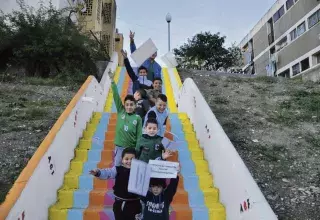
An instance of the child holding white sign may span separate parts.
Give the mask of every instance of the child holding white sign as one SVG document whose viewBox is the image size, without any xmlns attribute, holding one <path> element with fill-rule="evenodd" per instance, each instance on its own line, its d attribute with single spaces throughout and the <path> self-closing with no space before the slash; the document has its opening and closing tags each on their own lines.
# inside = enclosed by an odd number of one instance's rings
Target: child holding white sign
<svg viewBox="0 0 320 220">
<path fill-rule="evenodd" d="M 115 184 L 113 188 L 114 191 L 115 201 L 113 205 L 113 210 L 116 220 L 136 220 L 136 215 L 140 214 L 142 209 L 141 207 L 140 198 L 138 195 L 128 192 L 128 186 L 130 174 L 131 164 L 132 159 L 136 157 L 136 153 L 134 148 L 127 148 L 122 151 L 122 166 L 115 166 L 112 168 L 91 170 L 90 174 L 100 179 L 115 179 Z"/>
<path fill-rule="evenodd" d="M 156 119 L 154 118 L 149 118 L 145 124 L 144 130 L 145 132 L 137 142 L 136 149 L 138 155 L 138 159 L 147 163 L 150 161 L 148 160 L 153 160 L 158 159 L 165 160 L 172 155 L 171 151 L 165 149 L 162 143 L 162 137 L 158 135 L 157 136 L 158 130 L 158 123 Z"/>
<path fill-rule="evenodd" d="M 145 205 L 142 218 L 144 220 L 169 220 L 169 207 L 177 190 L 179 180 L 179 176 L 175 177 L 177 178 L 170 179 L 170 183 L 166 188 L 166 179 L 151 178 L 150 183 L 150 189 L 147 194 L 146 196 L 141 198 Z"/>
</svg>

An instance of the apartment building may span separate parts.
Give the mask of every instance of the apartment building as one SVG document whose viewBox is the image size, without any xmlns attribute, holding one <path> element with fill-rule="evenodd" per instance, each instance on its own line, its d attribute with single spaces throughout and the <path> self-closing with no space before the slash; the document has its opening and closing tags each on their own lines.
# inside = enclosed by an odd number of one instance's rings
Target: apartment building
<svg viewBox="0 0 320 220">
<path fill-rule="evenodd" d="M 320 76 L 320 0 L 277 0 L 275 3 L 241 42 L 239 46 L 242 49 L 244 62 L 243 70 L 249 74 L 266 75 L 270 76 L 295 77 L 304 74 Z"/>
<path fill-rule="evenodd" d="M 117 8 L 115 0 L 84 0 L 85 5 L 85 9 L 81 12 L 79 12 L 78 16 L 78 23 L 83 26 L 83 30 L 87 32 L 91 30 L 99 41 L 105 46 L 107 52 L 111 55 L 115 49 L 116 25 L 116 12 Z M 75 0 L 68 0 L 73 1 Z"/>
</svg>

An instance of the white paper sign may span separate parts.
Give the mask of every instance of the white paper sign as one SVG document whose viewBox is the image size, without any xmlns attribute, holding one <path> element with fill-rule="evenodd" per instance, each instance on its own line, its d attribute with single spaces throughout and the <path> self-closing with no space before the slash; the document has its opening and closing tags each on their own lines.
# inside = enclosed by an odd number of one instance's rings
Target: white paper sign
<svg viewBox="0 0 320 220">
<path fill-rule="evenodd" d="M 172 141 L 169 139 L 165 137 L 162 139 L 162 143 L 165 148 L 170 150 L 173 151 L 177 151 L 179 146 L 182 142 L 176 141 Z"/>
<path fill-rule="evenodd" d="M 140 66 L 150 57 L 158 50 L 155 45 L 151 39 L 150 37 L 146 42 L 145 42 L 131 54 L 131 57 L 134 61 L 138 67 Z"/>
<path fill-rule="evenodd" d="M 129 192 L 134 193 L 138 195 L 146 196 L 147 193 L 149 188 L 150 178 L 151 172 L 151 168 L 148 164 L 144 162 L 139 160 L 133 159 L 131 163 L 130 175 L 129 177 L 128 190 Z"/>
<path fill-rule="evenodd" d="M 178 171 L 179 167 L 179 163 L 175 162 L 164 161 L 160 160 L 149 160 L 149 165 L 151 168 L 151 177 L 156 178 L 176 178 L 177 176 Z"/>
</svg>

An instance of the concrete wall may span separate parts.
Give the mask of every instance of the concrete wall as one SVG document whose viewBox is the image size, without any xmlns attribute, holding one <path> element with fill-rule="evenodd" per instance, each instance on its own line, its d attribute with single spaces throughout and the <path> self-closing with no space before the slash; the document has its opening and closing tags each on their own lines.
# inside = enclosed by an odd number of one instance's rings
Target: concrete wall
<svg viewBox="0 0 320 220">
<path fill-rule="evenodd" d="M 260 54 L 262 52 L 269 46 L 268 39 L 267 24 L 263 25 L 260 30 L 254 35 L 253 40 L 253 47 L 254 55 L 256 56 Z"/>
<path fill-rule="evenodd" d="M 267 75 L 266 65 L 267 66 L 269 62 L 269 52 L 267 52 L 265 53 L 254 62 L 255 69 L 255 73 L 258 75 Z"/>
<path fill-rule="evenodd" d="M 302 78 L 305 81 L 307 81 L 320 82 L 320 64 L 316 65 L 318 66 L 315 66 L 312 68 L 308 70 L 303 73 Z"/>
<path fill-rule="evenodd" d="M 274 28 L 275 40 L 279 38 L 282 35 L 290 28 L 294 25 L 301 19 L 309 12 L 318 5 L 320 4 L 320 2 L 316 0 L 300 0 L 291 8 L 274 24 Z"/>
<path fill-rule="evenodd" d="M 313 49 L 319 46 L 320 44 L 319 36 L 320 32 L 320 23 L 318 23 L 318 24 L 302 35 L 294 41 L 280 51 L 279 50 L 278 57 L 279 55 L 278 69 L 282 68 L 283 67 L 293 61 L 302 56 Z"/>
</svg>

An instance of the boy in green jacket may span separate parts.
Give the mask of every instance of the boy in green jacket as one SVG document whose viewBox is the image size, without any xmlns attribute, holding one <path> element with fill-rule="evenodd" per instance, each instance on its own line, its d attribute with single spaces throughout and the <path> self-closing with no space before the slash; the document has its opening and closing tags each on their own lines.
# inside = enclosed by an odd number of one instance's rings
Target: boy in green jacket
<svg viewBox="0 0 320 220">
<path fill-rule="evenodd" d="M 143 134 L 137 143 L 136 148 L 137 153 L 137 157 L 138 159 L 147 163 L 151 160 L 165 160 L 172 155 L 171 151 L 167 149 L 165 149 L 161 142 L 162 142 L 162 137 L 157 135 L 158 129 L 158 125 L 157 120 L 153 118 L 149 118 L 146 123 L 145 128 L 145 134 Z"/>
<path fill-rule="evenodd" d="M 131 95 L 126 95 L 123 106 L 122 101 L 119 95 L 117 87 L 114 81 L 112 80 L 111 86 L 113 94 L 113 98 L 116 106 L 117 111 L 117 115 L 116 134 L 114 143 L 115 145 L 115 149 L 114 166 L 121 166 L 121 157 L 123 149 L 128 147 L 135 148 L 137 140 L 141 137 L 142 133 L 142 120 L 140 116 L 135 114 L 135 98 Z"/>
</svg>

